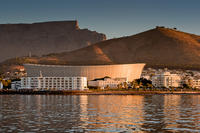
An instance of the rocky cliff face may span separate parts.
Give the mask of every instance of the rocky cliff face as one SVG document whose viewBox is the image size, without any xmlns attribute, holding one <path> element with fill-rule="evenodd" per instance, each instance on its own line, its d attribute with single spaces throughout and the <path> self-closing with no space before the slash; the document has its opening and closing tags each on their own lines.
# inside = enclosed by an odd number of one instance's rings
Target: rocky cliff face
<svg viewBox="0 0 200 133">
<path fill-rule="evenodd" d="M 55 53 L 67 51 L 71 51 L 85 47 L 93 43 L 95 43 L 106 39 L 106 35 L 98 33 L 94 31 L 91 31 L 87 29 L 80 29 L 77 21 L 58 21 L 56 22 L 46 22 L 42 23 L 24 24 L 0 24 L 0 62 L 6 59 L 18 57 L 22 56 L 35 55 L 39 56 L 51 53 Z"/>
</svg>

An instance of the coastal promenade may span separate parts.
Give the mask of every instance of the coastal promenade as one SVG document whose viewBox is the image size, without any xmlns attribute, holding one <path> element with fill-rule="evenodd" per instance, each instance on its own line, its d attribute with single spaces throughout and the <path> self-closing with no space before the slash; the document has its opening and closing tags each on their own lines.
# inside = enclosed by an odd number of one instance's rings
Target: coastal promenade
<svg viewBox="0 0 200 133">
<path fill-rule="evenodd" d="M 191 90 L 173 91 L 145 91 L 127 90 L 90 90 L 80 91 L 76 90 L 70 91 L 43 91 L 25 90 L 0 90 L 0 95 L 13 95 L 17 94 L 26 95 L 167 95 L 172 94 L 176 95 L 187 94 L 191 94 L 200 95 L 200 90 Z"/>
</svg>

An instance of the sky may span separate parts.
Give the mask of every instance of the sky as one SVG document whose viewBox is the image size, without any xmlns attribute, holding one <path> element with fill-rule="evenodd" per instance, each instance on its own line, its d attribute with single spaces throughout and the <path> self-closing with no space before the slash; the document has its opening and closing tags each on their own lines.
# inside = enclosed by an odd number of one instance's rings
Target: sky
<svg viewBox="0 0 200 133">
<path fill-rule="evenodd" d="M 53 21 L 74 20 L 78 20 L 81 29 L 87 28 L 91 30 L 106 34 L 108 39 L 132 35 L 151 29 L 157 26 L 163 26 L 171 28 L 175 27 L 179 30 L 200 35 L 200 0 L 0 0 L 0 24 L 13 23 L 29 23 L 38 22 Z"/>
</svg>

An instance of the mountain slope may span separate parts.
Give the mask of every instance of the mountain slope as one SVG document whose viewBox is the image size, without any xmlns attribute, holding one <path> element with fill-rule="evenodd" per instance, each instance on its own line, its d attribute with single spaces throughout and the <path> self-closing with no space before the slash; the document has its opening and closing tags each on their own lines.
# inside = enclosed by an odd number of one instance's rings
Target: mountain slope
<svg viewBox="0 0 200 133">
<path fill-rule="evenodd" d="M 167 67 L 177 69 L 179 68 L 184 69 L 193 69 L 200 70 L 200 36 L 192 34 L 186 33 L 172 29 L 157 27 L 157 28 L 147 31 L 131 36 L 114 39 L 109 40 L 100 42 L 84 48 L 70 52 L 66 52 L 55 54 L 50 54 L 39 58 L 35 57 L 29 58 L 27 57 L 8 60 L 0 64 L 2 70 L 7 70 L 11 65 L 14 69 L 15 67 L 24 63 L 49 64 L 70 65 L 110 64 L 146 63 L 146 67 L 161 68 Z"/>
<path fill-rule="evenodd" d="M 71 51 L 85 47 L 89 45 L 106 39 L 106 35 L 98 33 L 94 31 L 90 31 L 86 29 L 80 29 L 77 21 L 56 21 L 54 22 L 48 22 L 28 24 L 0 24 L 0 61 L 2 61 L 6 59 L 18 57 L 23 56 L 27 56 L 30 54 L 39 56 L 51 53 L 57 53 L 67 51 Z"/>
<path fill-rule="evenodd" d="M 59 64 L 112 64 L 131 63 L 142 62 L 147 63 L 148 66 L 167 66 L 165 67 L 193 66 L 195 67 L 200 66 L 200 36 L 195 35 L 178 31 L 177 30 L 160 27 L 132 36 L 115 39 L 105 41 L 97 43 L 88 47 L 83 48 L 75 51 L 56 54 L 41 58 L 36 63 Z M 56 59 L 58 62 L 51 61 L 51 59 Z"/>
</svg>

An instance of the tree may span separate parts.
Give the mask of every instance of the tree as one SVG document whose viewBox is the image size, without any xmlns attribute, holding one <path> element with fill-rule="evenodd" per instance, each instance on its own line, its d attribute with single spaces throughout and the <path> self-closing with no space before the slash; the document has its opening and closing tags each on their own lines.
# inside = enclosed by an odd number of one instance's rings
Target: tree
<svg viewBox="0 0 200 133">
<path fill-rule="evenodd" d="M 110 86 L 108 85 L 104 88 L 106 89 L 110 89 Z"/>
<path fill-rule="evenodd" d="M 139 78 L 141 79 L 137 79 L 131 82 L 132 89 L 133 88 L 144 88 L 142 89 L 149 88 L 153 88 L 152 81 L 148 80 L 144 78 Z"/>
<path fill-rule="evenodd" d="M 153 88 L 153 85 L 149 83 L 147 83 L 147 88 Z"/>
<path fill-rule="evenodd" d="M 11 88 L 11 80 L 2 80 L 2 82 L 4 89 L 9 88 Z"/>
<path fill-rule="evenodd" d="M 121 83 L 117 85 L 118 89 L 123 89 L 124 87 L 123 83 Z"/>
<path fill-rule="evenodd" d="M 139 88 L 139 85 L 137 81 L 135 80 L 134 80 L 130 83 L 132 88 Z"/>
<path fill-rule="evenodd" d="M 188 84 L 184 83 L 186 84 L 183 84 L 183 88 L 187 89 L 191 89 L 192 87 Z"/>
</svg>

